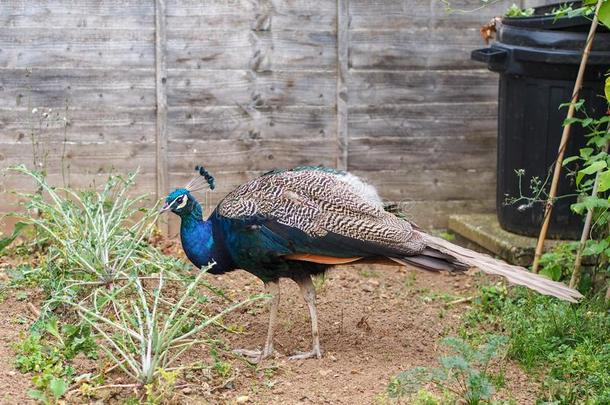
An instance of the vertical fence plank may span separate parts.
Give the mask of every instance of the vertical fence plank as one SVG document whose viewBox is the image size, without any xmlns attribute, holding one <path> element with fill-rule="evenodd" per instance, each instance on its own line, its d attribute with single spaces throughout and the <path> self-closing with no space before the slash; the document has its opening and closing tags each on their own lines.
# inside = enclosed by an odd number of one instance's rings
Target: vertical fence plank
<svg viewBox="0 0 610 405">
<path fill-rule="evenodd" d="M 337 0 L 337 90 L 336 95 L 337 99 L 336 103 L 337 107 L 337 144 L 338 148 L 337 159 L 337 168 L 344 170 L 348 170 L 348 93 L 347 89 L 348 65 L 349 32 L 348 29 L 349 21 L 348 0 Z"/>
<path fill-rule="evenodd" d="M 165 0 L 155 0 L 155 64 L 156 86 L 156 196 L 158 199 L 163 197 L 168 190 L 168 173 L 167 150 L 168 141 L 167 136 L 167 99 L 166 84 L 167 80 L 166 69 L 166 5 Z M 164 232 L 168 232 L 169 228 L 167 222 L 159 225 Z"/>
</svg>

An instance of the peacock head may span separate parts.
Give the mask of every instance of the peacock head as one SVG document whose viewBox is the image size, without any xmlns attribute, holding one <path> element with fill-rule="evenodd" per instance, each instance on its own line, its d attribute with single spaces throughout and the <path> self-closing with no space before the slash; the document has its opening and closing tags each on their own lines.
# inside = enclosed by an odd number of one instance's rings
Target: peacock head
<svg viewBox="0 0 610 405">
<path fill-rule="evenodd" d="M 165 203 L 161 211 L 165 211 L 170 210 L 181 217 L 185 215 L 189 214 L 195 210 L 201 213 L 201 207 L 191 193 L 206 188 L 213 190 L 215 187 L 214 177 L 202 166 L 196 166 L 195 169 L 199 175 L 190 181 L 186 187 L 177 189 L 170 193 L 166 198 Z"/>
<path fill-rule="evenodd" d="M 193 197 L 187 189 L 183 188 L 179 188 L 170 193 L 166 198 L 162 211 L 170 210 L 180 216 L 190 213 L 193 209 L 193 207 L 196 202 Z"/>
</svg>

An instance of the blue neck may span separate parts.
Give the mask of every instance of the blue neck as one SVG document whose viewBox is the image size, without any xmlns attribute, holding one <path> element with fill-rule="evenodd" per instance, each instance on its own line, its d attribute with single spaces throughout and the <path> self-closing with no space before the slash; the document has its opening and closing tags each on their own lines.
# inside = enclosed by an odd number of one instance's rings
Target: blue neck
<svg viewBox="0 0 610 405">
<path fill-rule="evenodd" d="M 183 248 L 188 258 L 195 266 L 200 267 L 205 265 L 212 260 L 210 255 L 213 244 L 213 236 L 210 221 L 204 221 L 202 217 L 201 207 L 197 204 L 192 211 L 181 215 L 181 222 L 180 235 Z"/>
<path fill-rule="evenodd" d="M 180 215 L 181 221 L 180 235 L 183 248 L 188 258 L 196 267 L 200 268 L 215 260 L 216 264 L 209 272 L 213 274 L 219 274 L 231 270 L 232 262 L 223 248 L 223 244 L 219 241 L 215 241 L 213 221 L 209 220 L 203 221 L 201 206 L 195 201 L 193 208 L 190 212 Z"/>
</svg>

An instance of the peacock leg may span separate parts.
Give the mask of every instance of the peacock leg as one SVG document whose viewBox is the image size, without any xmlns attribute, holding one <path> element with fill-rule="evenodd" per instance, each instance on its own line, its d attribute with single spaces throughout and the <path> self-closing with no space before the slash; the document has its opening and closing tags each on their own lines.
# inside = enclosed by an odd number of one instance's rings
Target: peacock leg
<svg viewBox="0 0 610 405">
<path fill-rule="evenodd" d="M 236 354 L 244 356 L 250 361 L 254 363 L 257 363 L 271 355 L 274 351 L 273 344 L 273 338 L 275 327 L 277 323 L 278 309 L 279 308 L 280 294 L 279 281 L 271 281 L 265 283 L 265 289 L 267 294 L 271 295 L 270 302 L 270 313 L 267 337 L 265 343 L 263 350 L 259 350 L 237 349 L 233 351 Z"/>
<path fill-rule="evenodd" d="M 290 360 L 301 360 L 315 357 L 319 359 L 323 356 L 320 348 L 318 326 L 318 322 L 316 306 L 316 292 L 310 275 L 299 278 L 295 278 L 294 280 L 299 286 L 304 299 L 307 304 L 310 313 L 312 334 L 312 351 L 301 353 L 289 357 Z"/>
</svg>

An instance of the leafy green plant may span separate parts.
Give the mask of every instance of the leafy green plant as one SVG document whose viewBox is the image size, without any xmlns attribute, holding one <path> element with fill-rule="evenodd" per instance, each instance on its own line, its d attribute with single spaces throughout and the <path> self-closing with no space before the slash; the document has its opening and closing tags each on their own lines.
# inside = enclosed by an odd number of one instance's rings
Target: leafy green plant
<svg viewBox="0 0 610 405">
<path fill-rule="evenodd" d="M 540 260 L 540 274 L 544 275 L 549 278 L 556 281 L 563 280 L 570 277 L 573 267 L 577 249 L 579 244 L 575 243 L 562 243 L 557 245 L 550 251 L 544 254 L 543 255 Z"/>
<path fill-rule="evenodd" d="M 38 239 L 44 240 L 55 248 L 54 253 L 64 260 L 71 271 L 69 277 L 81 275 L 80 279 L 88 281 L 93 280 L 103 284 L 111 284 L 118 276 L 126 274 L 125 269 L 135 255 L 141 244 L 153 229 L 157 212 L 153 209 L 145 210 L 139 206 L 146 196 L 131 198 L 126 194 L 134 182 L 136 174 L 131 174 L 125 178 L 118 176 L 111 176 L 102 191 L 76 192 L 69 188 L 59 188 L 51 187 L 40 172 L 28 170 L 25 166 L 15 166 L 11 170 L 34 178 L 44 193 L 25 195 L 29 200 L 27 207 L 30 211 L 36 211 L 39 215 L 25 217 L 24 222 L 32 224 L 39 230 Z M 135 220 L 136 214 L 140 214 L 140 219 Z"/>
<path fill-rule="evenodd" d="M 116 365 L 126 373 L 138 385 L 151 384 L 159 374 L 160 370 L 171 371 L 175 369 L 173 365 L 185 351 L 197 344 L 205 343 L 206 339 L 198 338 L 195 335 L 217 322 L 225 315 L 238 308 L 266 296 L 262 295 L 251 296 L 248 300 L 232 304 L 214 315 L 206 316 L 197 288 L 206 285 L 202 279 L 209 267 L 202 271 L 177 294 L 180 298 L 175 302 L 165 295 L 166 281 L 163 270 L 159 273 L 157 285 L 153 288 L 146 288 L 139 277 L 131 276 L 123 285 L 112 290 L 97 289 L 91 298 L 91 303 L 71 301 L 71 305 L 76 309 L 83 320 L 91 325 L 102 342 L 100 347 Z M 209 291 L 216 294 L 211 287 Z"/>
<path fill-rule="evenodd" d="M 388 386 L 387 393 L 390 398 L 397 398 L 414 395 L 424 383 L 431 383 L 443 392 L 446 398 L 451 398 L 453 402 L 458 400 L 468 405 L 490 403 L 496 387 L 501 380 L 491 372 L 490 367 L 493 360 L 503 356 L 506 338 L 502 336 L 490 336 L 485 344 L 476 349 L 459 338 L 447 337 L 442 340 L 442 344 L 448 347 L 452 353 L 439 359 L 439 368 L 414 368 L 401 373 L 392 380 Z M 432 403 L 432 399 L 428 396 L 425 403 Z"/>
<path fill-rule="evenodd" d="M 78 353 L 82 353 L 91 358 L 97 358 L 97 346 L 92 336 L 89 326 L 85 324 L 77 325 L 65 324 L 59 329 L 57 318 L 51 318 L 41 326 L 41 333 L 31 333 L 14 345 L 16 356 L 15 365 L 20 372 L 33 374 L 32 381 L 35 388 L 28 392 L 31 397 L 45 403 L 55 403 L 63 396 L 69 384 L 74 379 L 75 371 L 70 362 Z"/>
<path fill-rule="evenodd" d="M 153 381 L 145 386 L 145 403 L 153 405 L 166 403 L 172 400 L 178 375 L 178 371 L 167 371 L 159 368 L 158 377 Z M 135 403 L 140 403 L 139 401 Z"/>
<path fill-rule="evenodd" d="M 514 18 L 519 17 L 529 17 L 533 15 L 534 14 L 534 10 L 533 8 L 529 8 L 523 9 L 521 8 L 517 5 L 513 3 L 509 8 L 505 14 L 506 17 L 510 17 Z"/>
</svg>

